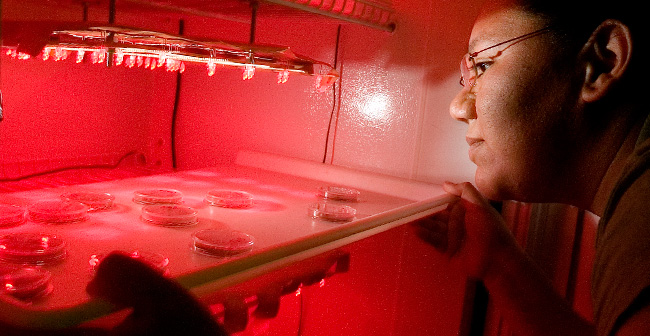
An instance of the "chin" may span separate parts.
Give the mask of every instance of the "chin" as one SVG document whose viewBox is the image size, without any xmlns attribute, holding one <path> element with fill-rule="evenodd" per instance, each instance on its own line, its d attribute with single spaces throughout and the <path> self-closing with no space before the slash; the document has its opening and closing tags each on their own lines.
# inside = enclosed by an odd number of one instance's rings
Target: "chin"
<svg viewBox="0 0 650 336">
<path fill-rule="evenodd" d="M 486 198 L 493 201 L 501 201 L 509 199 L 504 194 L 502 188 L 499 188 L 497 183 L 492 179 L 486 178 L 481 175 L 477 169 L 475 177 L 475 185 L 478 191 Z"/>
<path fill-rule="evenodd" d="M 475 185 L 478 191 L 487 199 L 493 201 L 515 201 L 532 203 L 561 202 L 561 199 L 556 197 L 550 197 L 542 186 L 534 184 L 526 184 L 525 181 L 520 181 L 514 185 L 511 181 L 516 181 L 516 179 L 506 179 L 500 182 L 498 179 L 490 179 L 482 178 L 477 174 L 475 178 Z"/>
<path fill-rule="evenodd" d="M 478 191 L 487 199 L 493 201 L 503 201 L 512 200 L 516 201 L 529 202 L 531 199 L 530 195 L 523 193 L 520 187 L 524 183 L 519 183 L 513 186 L 511 181 L 517 180 L 513 178 L 498 178 L 481 174 L 478 169 L 475 176 L 475 185 Z"/>
</svg>

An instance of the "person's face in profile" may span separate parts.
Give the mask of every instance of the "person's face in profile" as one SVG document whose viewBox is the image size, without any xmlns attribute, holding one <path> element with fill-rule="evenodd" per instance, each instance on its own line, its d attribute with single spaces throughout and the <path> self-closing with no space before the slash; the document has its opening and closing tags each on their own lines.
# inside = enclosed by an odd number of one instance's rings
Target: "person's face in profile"
<svg viewBox="0 0 650 336">
<path fill-rule="evenodd" d="M 560 177 L 570 145 L 571 132 L 574 128 L 571 111 L 576 102 L 575 81 L 574 66 L 569 66 L 570 60 L 563 60 L 553 43 L 552 32 L 545 31 L 488 49 L 475 55 L 472 64 L 460 66 L 476 67 L 471 71 L 477 78 L 467 78 L 463 87 L 451 104 L 450 112 L 453 117 L 469 124 L 466 136 L 469 147 L 469 157 L 477 166 L 475 181 L 477 188 L 488 198 L 497 200 L 514 199 L 528 201 L 546 198 L 557 186 L 551 179 Z M 511 6 L 493 5 L 484 10 L 475 24 L 469 42 L 469 54 L 474 53 L 495 45 L 544 28 L 546 23 L 533 16 Z"/>
</svg>

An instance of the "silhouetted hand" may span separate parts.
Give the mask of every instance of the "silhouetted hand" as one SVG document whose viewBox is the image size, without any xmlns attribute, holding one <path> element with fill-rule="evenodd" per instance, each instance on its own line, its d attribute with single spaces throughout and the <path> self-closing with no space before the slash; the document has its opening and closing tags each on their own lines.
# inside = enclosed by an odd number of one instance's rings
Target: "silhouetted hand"
<svg viewBox="0 0 650 336">
<path fill-rule="evenodd" d="M 89 283 L 87 290 L 90 295 L 103 299 L 123 308 L 130 307 L 134 310 L 122 323 L 110 331 L 110 335 L 130 336 L 139 335 L 205 335 L 217 336 L 226 334 L 209 312 L 193 295 L 176 282 L 161 275 L 159 271 L 125 254 L 114 252 L 103 259 L 98 268 L 94 279 Z"/>
<path fill-rule="evenodd" d="M 449 257 L 451 262 L 455 264 L 465 271 L 467 276 L 478 279 L 483 279 L 493 271 L 493 267 L 499 264 L 500 251 L 518 249 L 516 241 L 506 226 L 503 218 L 475 188 L 471 183 L 452 184 L 446 182 L 443 186 L 445 191 L 459 197 L 456 201 L 450 203 L 445 210 L 417 222 L 421 230 L 418 232 L 419 236 Z"/>
</svg>

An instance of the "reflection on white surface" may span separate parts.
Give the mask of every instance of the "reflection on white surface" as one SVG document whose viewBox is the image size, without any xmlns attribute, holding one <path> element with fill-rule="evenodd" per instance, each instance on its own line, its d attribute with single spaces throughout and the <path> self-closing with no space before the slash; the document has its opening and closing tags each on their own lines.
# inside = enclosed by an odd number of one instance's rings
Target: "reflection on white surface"
<svg viewBox="0 0 650 336">
<path fill-rule="evenodd" d="M 388 116 L 389 97 L 385 94 L 379 93 L 369 96 L 368 100 L 362 105 L 360 111 L 364 117 L 372 121 L 380 121 L 386 119 Z"/>
<path fill-rule="evenodd" d="M 76 227 L 75 232 L 93 241 L 111 241 L 117 239 L 119 239 L 127 234 L 121 228 L 113 227 L 107 225 L 103 225 L 104 221 L 101 225 L 85 227 L 77 228 Z M 127 228 L 130 230 L 130 226 Z"/>
</svg>

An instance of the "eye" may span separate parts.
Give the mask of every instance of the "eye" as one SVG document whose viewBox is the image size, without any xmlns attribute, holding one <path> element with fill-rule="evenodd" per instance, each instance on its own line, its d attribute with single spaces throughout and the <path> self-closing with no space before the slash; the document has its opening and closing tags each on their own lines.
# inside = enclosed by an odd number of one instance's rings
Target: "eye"
<svg viewBox="0 0 650 336">
<path fill-rule="evenodd" d="M 490 61 L 482 61 L 478 62 L 478 60 L 475 64 L 477 75 L 477 77 L 479 77 L 491 66 L 492 62 Z"/>
</svg>

